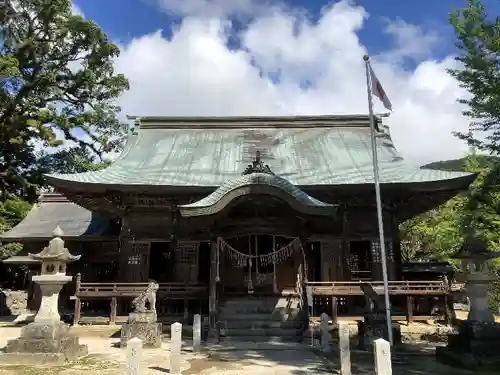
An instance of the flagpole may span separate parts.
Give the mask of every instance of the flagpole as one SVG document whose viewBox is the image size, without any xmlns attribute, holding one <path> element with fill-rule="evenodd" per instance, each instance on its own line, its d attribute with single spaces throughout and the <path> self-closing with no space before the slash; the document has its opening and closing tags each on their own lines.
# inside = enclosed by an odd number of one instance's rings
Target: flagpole
<svg viewBox="0 0 500 375">
<path fill-rule="evenodd" d="M 369 66 L 369 56 L 365 55 L 364 57 L 366 73 L 370 126 L 371 146 L 372 150 L 373 168 L 376 202 L 378 227 L 380 246 L 380 252 L 382 267 L 386 315 L 386 319 L 388 335 L 388 340 L 391 346 L 393 345 L 392 320 L 391 315 L 388 282 L 387 261 L 386 255 L 382 208 L 380 186 L 377 149 L 375 131 L 375 118 L 373 110 L 373 106 L 371 86 L 371 80 Z"/>
</svg>

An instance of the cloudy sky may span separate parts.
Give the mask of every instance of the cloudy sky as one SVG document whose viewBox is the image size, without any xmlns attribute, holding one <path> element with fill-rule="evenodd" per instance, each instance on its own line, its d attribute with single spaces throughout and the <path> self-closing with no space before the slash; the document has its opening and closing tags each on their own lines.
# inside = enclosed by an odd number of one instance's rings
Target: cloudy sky
<svg viewBox="0 0 500 375">
<path fill-rule="evenodd" d="M 123 50 L 116 62 L 117 71 L 124 73 L 130 81 L 131 89 L 119 99 L 124 115 L 229 115 L 340 114 L 367 113 L 366 84 L 362 56 L 369 52 L 376 72 L 393 104 L 394 111 L 387 121 L 396 146 L 407 160 L 420 164 L 431 161 L 461 157 L 468 148 L 452 136 L 452 131 L 466 130 L 468 120 L 461 115 L 461 108 L 456 99 L 466 94 L 446 72 L 446 68 L 456 68 L 453 30 L 447 25 L 447 16 L 451 8 L 465 6 L 465 0 L 368 0 L 350 1 L 286 0 L 282 2 L 267 0 L 74 0 L 75 8 L 86 17 L 97 22 Z M 489 11 L 494 14 L 500 14 L 500 0 L 486 0 Z M 377 102 L 376 111 L 383 112 L 383 107 Z"/>
</svg>

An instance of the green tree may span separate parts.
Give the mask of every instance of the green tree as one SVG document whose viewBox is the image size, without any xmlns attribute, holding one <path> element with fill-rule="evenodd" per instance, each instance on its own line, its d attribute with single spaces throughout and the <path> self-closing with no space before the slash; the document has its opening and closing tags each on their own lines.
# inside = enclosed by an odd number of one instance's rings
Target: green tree
<svg viewBox="0 0 500 375">
<path fill-rule="evenodd" d="M 114 73 L 113 61 L 119 54 L 119 48 L 109 41 L 105 33 L 93 22 L 71 13 L 71 2 L 67 0 L 4 0 L 0 8 L 0 194 L 4 200 L 13 194 L 25 197 L 31 202 L 37 198 L 37 185 L 41 182 L 40 173 L 46 171 L 36 160 L 36 147 L 56 147 L 61 145 L 61 136 L 75 144 L 71 152 L 90 161 L 95 157 L 100 160 L 107 152 L 111 152 L 122 144 L 122 128 L 116 117 L 119 108 L 114 104 L 115 100 L 129 85 L 124 75 Z M 63 160 L 68 156 L 63 153 L 54 156 L 54 162 Z"/>
<path fill-rule="evenodd" d="M 459 54 L 455 59 L 462 65 L 456 69 L 449 70 L 450 74 L 458 80 L 461 86 L 469 92 L 470 96 L 458 100 L 468 107 L 463 113 L 472 119 L 468 132 L 455 134 L 470 144 L 482 150 L 493 152 L 497 154 L 500 150 L 500 17 L 488 16 L 485 6 L 481 0 L 468 0 L 467 7 L 451 12 L 449 21 L 455 31 L 457 38 L 456 44 Z"/>
<path fill-rule="evenodd" d="M 462 193 L 438 207 L 409 220 L 401 225 L 403 258 L 408 261 L 440 261 L 449 260 L 451 255 L 459 248 L 467 231 L 471 228 L 476 228 L 476 233 L 483 235 L 493 242 L 500 239 L 495 223 L 496 211 L 496 202 L 498 198 L 498 191 L 491 189 L 486 189 L 484 181 L 492 176 L 491 170 L 496 166 L 495 159 L 486 158 L 473 152 L 460 162 L 462 171 L 479 174 L 477 180 L 472 184 L 467 192 Z M 434 166 L 439 169 L 439 165 Z"/>
<path fill-rule="evenodd" d="M 409 220 L 401 225 L 402 253 L 404 261 L 450 261 L 454 263 L 451 257 L 462 245 L 464 240 L 468 235 L 485 239 L 489 250 L 498 251 L 500 247 L 500 193 L 498 178 L 500 174 L 500 163 L 498 158 L 485 157 L 474 152 L 461 161 L 463 171 L 478 173 L 478 178 L 469 188 L 469 190 L 448 201 L 439 207 Z M 493 310 L 497 312 L 500 305 L 500 282 L 493 284 L 490 293 L 490 304 Z M 500 275 L 500 260 L 492 261 L 493 271 Z M 434 168 L 440 169 L 439 163 L 435 163 Z"/>
<path fill-rule="evenodd" d="M 0 233 L 8 231 L 23 219 L 31 207 L 31 204 L 25 201 L 21 198 L 9 198 L 0 203 Z M 22 245 L 17 243 L 6 243 L 4 244 L 0 243 L 0 261 L 18 253 L 22 249 Z"/>
</svg>

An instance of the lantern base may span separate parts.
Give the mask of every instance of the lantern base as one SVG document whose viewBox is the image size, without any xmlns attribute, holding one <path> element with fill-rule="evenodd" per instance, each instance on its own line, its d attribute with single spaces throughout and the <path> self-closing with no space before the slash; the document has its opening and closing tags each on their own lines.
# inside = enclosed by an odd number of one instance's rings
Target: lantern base
<svg viewBox="0 0 500 375">
<path fill-rule="evenodd" d="M 500 323 L 465 321 L 460 325 L 458 334 L 449 335 L 448 343 L 447 347 L 436 348 L 436 357 L 438 361 L 457 367 L 474 370 L 485 367 L 500 365 L 500 360 L 497 349 L 500 345 Z"/>
<path fill-rule="evenodd" d="M 68 361 L 72 361 L 88 354 L 88 349 L 86 345 L 79 344 L 79 338 L 69 334 L 69 325 L 62 322 L 52 323 L 41 323 L 33 322 L 22 328 L 20 338 L 9 340 L 4 350 L 6 352 L 0 355 L 0 363 L 29 364 L 63 363 Z"/>
</svg>

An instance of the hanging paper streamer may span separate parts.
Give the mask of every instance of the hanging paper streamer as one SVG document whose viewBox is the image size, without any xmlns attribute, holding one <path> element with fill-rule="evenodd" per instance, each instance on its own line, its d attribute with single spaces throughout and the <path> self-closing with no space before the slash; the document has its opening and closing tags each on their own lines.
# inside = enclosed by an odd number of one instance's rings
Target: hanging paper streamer
<svg viewBox="0 0 500 375">
<path fill-rule="evenodd" d="M 259 255 L 249 255 L 241 252 L 235 249 L 231 246 L 223 239 L 219 237 L 217 240 L 217 245 L 221 253 L 226 253 L 231 260 L 234 266 L 238 268 L 243 268 L 250 264 L 251 264 L 251 259 L 258 259 L 263 266 L 274 264 L 281 264 L 289 258 L 296 252 L 302 252 L 302 246 L 300 240 L 297 238 L 293 240 L 288 244 L 277 250 L 271 253 Z"/>
</svg>

